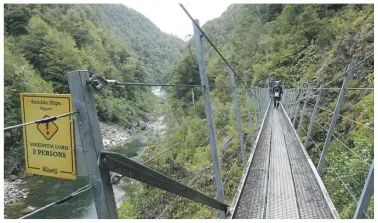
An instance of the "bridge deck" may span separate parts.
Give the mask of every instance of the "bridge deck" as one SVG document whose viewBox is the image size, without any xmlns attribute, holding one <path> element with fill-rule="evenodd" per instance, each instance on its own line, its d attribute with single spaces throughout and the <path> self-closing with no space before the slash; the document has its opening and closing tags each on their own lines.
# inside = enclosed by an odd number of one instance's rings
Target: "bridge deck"
<svg viewBox="0 0 378 223">
<path fill-rule="evenodd" d="M 242 181 L 243 186 L 236 199 L 232 218 L 241 219 L 258 218 L 263 219 L 281 218 L 288 219 L 305 218 L 309 219 L 328 218 L 338 218 L 337 213 L 313 165 L 304 149 L 300 143 L 294 130 L 282 107 L 278 110 L 274 110 L 271 105 L 268 111 L 254 152 L 250 158 L 250 163 L 248 171 L 244 175 Z"/>
</svg>

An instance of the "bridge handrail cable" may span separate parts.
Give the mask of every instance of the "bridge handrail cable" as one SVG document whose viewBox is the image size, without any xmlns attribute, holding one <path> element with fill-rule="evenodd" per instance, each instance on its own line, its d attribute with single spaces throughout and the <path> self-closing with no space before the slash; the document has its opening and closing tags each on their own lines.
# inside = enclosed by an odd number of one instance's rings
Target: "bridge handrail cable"
<svg viewBox="0 0 378 223">
<path fill-rule="evenodd" d="M 80 194 L 85 192 L 89 190 L 94 188 L 94 185 L 93 185 L 87 184 L 89 185 L 84 186 L 73 192 L 69 195 L 59 199 L 49 204 L 42 207 L 35 211 L 21 217 L 18 219 L 24 219 L 31 216 L 36 214 L 52 206 L 57 204 L 61 204 Z"/>
<path fill-rule="evenodd" d="M 359 202 L 358 201 L 351 191 L 348 187 L 347 185 L 340 176 L 340 175 L 335 169 L 331 163 L 331 161 L 330 163 L 326 157 L 325 159 L 327 163 L 328 163 L 332 170 L 335 174 L 339 180 L 343 185 L 344 187 L 348 192 L 351 196 L 355 202 Z M 310 139 L 314 144 L 316 149 L 321 153 L 321 151 L 317 144 L 314 141 L 310 135 Z M 365 216 L 368 218 L 369 218 L 368 214 L 364 211 Z"/>
<path fill-rule="evenodd" d="M 5 127 L 3 131 L 12 129 L 29 125 L 34 124 L 44 123 L 48 123 L 64 117 L 71 116 L 77 113 L 80 113 L 80 111 L 74 111 L 72 112 L 66 113 L 51 117 L 39 119 L 39 120 L 32 121 L 24 123 L 11 126 Z"/>
<path fill-rule="evenodd" d="M 332 170 L 341 182 L 342 183 L 344 187 L 348 192 L 356 203 L 358 202 L 356 198 L 350 190 L 347 185 L 342 179 L 340 176 L 340 175 L 335 169 L 331 163 L 325 157 L 326 162 L 328 163 Z M 312 141 L 316 149 L 321 153 L 321 151 L 318 145 L 317 144 L 309 134 L 309 136 L 310 140 Z M 366 212 L 364 211 L 363 211 L 366 217 L 370 219 L 370 218 Z M 306 133 L 307 136 L 307 131 L 302 125 L 301 127 Z M 356 181 L 355 183 L 357 183 Z"/>
<path fill-rule="evenodd" d="M 188 184 L 189 187 L 199 175 L 203 173 L 203 171 L 210 167 L 211 167 L 211 163 L 213 158 L 212 157 L 209 161 L 210 164 L 206 166 L 198 172 Z M 162 213 L 156 218 L 159 219 L 167 212 L 170 207 L 179 197 L 180 196 L 176 195 L 175 199 L 168 205 L 164 208 Z M 224 186 L 226 182 L 228 177 L 233 170 L 235 165 L 234 165 L 239 158 L 238 156 L 239 156 L 241 152 L 242 151 L 240 151 L 237 156 L 236 156 L 232 165 L 232 168 L 229 173 L 225 178 L 223 181 L 222 185 Z M 251 137 L 250 134 L 247 138 L 247 139 L 244 146 L 246 146 L 246 145 L 248 141 Z M 248 122 L 248 121 L 244 123 L 243 124 L 244 127 Z M 238 134 L 239 133 L 236 133 L 231 136 L 234 136 Z M 224 156 L 220 157 L 223 158 L 223 157 Z M 209 209 L 211 208 L 210 206 Z"/>
<path fill-rule="evenodd" d="M 332 134 L 333 138 L 334 138 L 342 145 L 357 157 L 359 158 L 362 163 L 367 165 L 370 166 L 370 164 L 365 161 L 364 160 L 362 157 L 355 152 L 349 147 L 338 138 L 340 137 L 338 137 L 334 134 Z M 314 123 L 316 124 L 325 131 L 328 132 L 328 130 L 322 125 L 316 121 L 314 119 Z M 307 117 L 311 117 L 309 116 L 306 114 Z"/>
<path fill-rule="evenodd" d="M 340 117 L 350 121 L 356 124 L 371 130 L 372 131 L 374 131 L 374 128 L 372 128 L 364 124 L 358 122 L 345 116 L 343 116 L 339 114 L 336 114 Z M 335 114 L 334 113 L 334 112 L 330 110 L 320 106 L 315 106 L 318 108 L 322 110 L 326 111 L 331 115 Z M 306 102 L 310 104 L 314 106 L 316 105 L 308 101 L 309 102 Z"/>
<path fill-rule="evenodd" d="M 341 77 L 345 76 L 345 74 L 346 74 L 350 71 L 354 69 L 354 68 L 358 66 L 368 59 L 374 55 L 374 50 L 370 55 L 366 57 L 359 62 L 354 65 L 346 70 L 347 71 L 342 72 L 341 74 L 337 76 L 333 79 L 322 86 L 322 88 L 323 88 L 329 85 L 340 78 Z M 319 89 L 320 91 L 320 88 Z"/>
</svg>

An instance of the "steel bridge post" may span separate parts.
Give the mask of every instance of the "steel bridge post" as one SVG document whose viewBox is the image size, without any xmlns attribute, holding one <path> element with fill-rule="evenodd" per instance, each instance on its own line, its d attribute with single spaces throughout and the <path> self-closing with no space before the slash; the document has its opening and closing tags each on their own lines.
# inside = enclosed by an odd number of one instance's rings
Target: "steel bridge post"
<svg viewBox="0 0 378 223">
<path fill-rule="evenodd" d="M 295 102 L 298 95 L 298 89 L 296 88 L 293 89 L 293 94 L 291 104 L 290 103 L 291 111 L 290 120 L 292 120 L 294 115 L 294 112 Z"/>
<path fill-rule="evenodd" d="M 285 109 L 288 113 L 289 112 L 287 108 L 287 104 L 289 99 L 290 99 L 290 90 L 288 89 L 286 90 L 285 88 L 285 93 L 284 95 L 286 96 L 284 96 L 282 105 Z"/>
<path fill-rule="evenodd" d="M 308 98 L 310 91 L 310 86 L 308 83 L 306 94 L 306 98 L 303 105 L 301 112 L 300 118 L 297 130 L 298 135 L 300 135 L 301 131 L 301 126 L 303 121 L 304 115 L 307 105 L 307 104 L 309 97 Z"/>
<path fill-rule="evenodd" d="M 203 89 L 205 108 L 207 123 L 209 134 L 212 156 L 213 166 L 215 174 L 215 179 L 217 191 L 217 197 L 219 202 L 224 202 L 224 194 L 222 181 L 221 176 L 220 163 L 217 149 L 214 123 L 212 113 L 211 100 L 209 90 L 209 86 L 208 79 L 206 71 L 205 62 L 203 54 L 203 49 L 201 35 L 200 31 L 193 22 L 194 36 L 196 47 L 196 53 L 198 62 L 201 81 L 201 85 L 204 85 Z M 225 219 L 225 212 L 220 210 L 219 216 L 221 219 Z M 199 22 L 200 21 L 196 20 L 197 25 L 199 26 Z"/>
<path fill-rule="evenodd" d="M 68 73 L 68 79 L 70 91 L 73 99 L 73 105 L 75 109 L 80 111 L 80 113 L 76 114 L 75 120 L 78 132 L 80 137 L 76 139 L 78 145 L 81 145 L 84 152 L 84 156 L 87 169 L 89 173 L 89 180 L 91 184 L 95 186 L 93 193 L 94 202 L 98 218 L 103 219 L 114 219 L 118 218 L 118 214 L 109 171 L 98 167 L 98 160 L 100 152 L 104 151 L 104 148 L 99 123 L 93 95 L 92 91 L 87 82 L 90 79 L 88 71 L 74 71 Z"/>
<path fill-rule="evenodd" d="M 257 132 L 258 127 L 259 119 L 258 121 L 258 116 L 257 103 L 256 99 L 253 95 L 252 97 L 252 100 L 254 111 L 255 122 L 254 122 L 255 124 L 255 128 Z M 253 91 L 256 96 L 255 89 L 256 88 L 253 88 Z"/>
<path fill-rule="evenodd" d="M 317 115 L 319 103 L 320 103 L 321 96 L 323 89 L 322 91 L 322 86 L 321 86 L 318 94 L 317 97 L 313 111 L 310 121 L 310 122 L 307 133 L 306 139 L 304 145 L 305 149 L 307 150 L 309 139 L 311 135 L 313 125 Z"/>
<path fill-rule="evenodd" d="M 360 219 L 368 217 L 366 214 L 369 204 L 371 197 L 374 192 L 374 158 L 372 162 L 372 164 L 371 162 L 369 173 L 365 182 L 365 184 L 358 203 L 354 216 L 354 219 Z"/>
<path fill-rule="evenodd" d="M 268 107 L 270 97 L 269 96 L 269 88 L 267 88 L 265 89 L 264 90 L 265 103 L 264 110 L 264 115 L 265 113 L 265 112 Z"/>
<path fill-rule="evenodd" d="M 260 103 L 260 125 L 262 124 L 263 120 L 263 110 L 264 104 L 262 94 L 262 88 L 258 88 Z"/>
<path fill-rule="evenodd" d="M 301 86 L 299 90 L 299 97 L 298 101 L 295 102 L 293 106 L 294 106 L 294 110 L 293 125 L 295 129 L 295 125 L 297 117 L 298 111 L 299 109 L 296 108 L 300 106 L 300 101 L 301 103 L 303 93 L 301 92 L 303 92 L 304 82 L 303 83 L 302 81 Z"/>
<path fill-rule="evenodd" d="M 267 87 L 265 91 L 264 92 L 265 102 L 264 113 L 264 115 L 267 108 L 267 104 L 268 105 L 270 98 L 271 100 L 269 89 L 269 81 L 267 81 L 266 85 Z"/>
<path fill-rule="evenodd" d="M 258 88 L 257 86 L 255 89 L 255 96 L 256 96 L 255 100 L 257 107 L 256 107 L 258 119 L 258 126 L 260 126 L 262 120 L 261 119 L 261 100 Z"/>
<path fill-rule="evenodd" d="M 289 104 L 291 112 L 290 113 L 290 120 L 292 120 L 294 113 L 293 114 L 294 110 L 294 103 L 298 93 L 297 94 L 298 90 L 299 89 L 293 88 L 292 90 L 292 94 L 290 104 Z"/>
<path fill-rule="evenodd" d="M 334 128 L 337 121 L 340 110 L 344 100 L 345 90 L 346 89 L 349 81 L 349 79 L 352 74 L 354 69 L 352 69 L 345 75 L 341 90 L 340 91 L 337 104 L 335 109 L 327 135 L 323 148 L 319 162 L 317 168 L 317 170 L 320 176 L 322 173 L 322 166 L 328 151 L 330 141 L 331 141 L 334 132 Z M 353 64 L 350 64 L 349 68 Z"/>
<path fill-rule="evenodd" d="M 265 98 L 262 96 L 264 96 L 263 92 L 263 88 L 259 88 L 259 92 L 261 103 L 261 112 L 260 110 L 261 118 L 261 123 L 263 120 L 263 116 L 264 112 L 265 102 L 264 103 Z"/>
<path fill-rule="evenodd" d="M 288 96 L 287 96 L 288 98 L 286 102 L 285 100 L 285 110 L 286 108 L 288 112 L 288 116 L 291 117 L 291 112 L 292 114 L 291 109 L 292 111 L 290 104 L 291 102 L 292 104 L 293 93 L 293 89 L 290 89 L 288 92 Z"/>
<path fill-rule="evenodd" d="M 288 107 L 290 110 L 290 118 L 291 120 L 294 114 L 294 103 L 297 96 L 297 93 L 298 89 L 292 89 L 291 91 L 290 104 L 289 102 Z"/>
<path fill-rule="evenodd" d="M 251 138 L 251 153 L 252 151 L 252 150 L 254 142 L 254 133 L 253 128 L 252 117 L 250 109 L 250 102 L 249 93 L 247 88 L 245 88 L 246 102 L 247 109 L 248 113 L 249 126 Z"/>
<path fill-rule="evenodd" d="M 290 100 L 290 104 L 288 104 L 288 108 L 290 109 L 290 118 L 292 118 L 294 109 L 293 110 L 294 105 L 293 103 L 296 97 L 297 92 L 296 94 L 297 89 L 292 89 L 291 92 Z"/>
<path fill-rule="evenodd" d="M 234 77 L 235 75 L 233 71 L 229 68 L 229 72 L 231 85 L 233 93 L 234 108 L 235 110 L 237 125 L 238 132 L 239 138 L 239 144 L 241 152 L 241 156 L 243 169 L 244 172 L 246 169 L 246 161 L 244 144 L 243 133 L 241 121 L 240 114 L 238 99 L 238 94 L 235 82 L 235 78 Z"/>
</svg>

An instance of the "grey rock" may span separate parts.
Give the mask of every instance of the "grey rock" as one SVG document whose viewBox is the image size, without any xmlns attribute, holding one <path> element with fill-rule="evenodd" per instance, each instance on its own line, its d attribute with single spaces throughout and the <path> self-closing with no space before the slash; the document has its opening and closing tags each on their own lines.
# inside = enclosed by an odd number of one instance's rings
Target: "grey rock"
<svg viewBox="0 0 378 223">
<path fill-rule="evenodd" d="M 35 209 L 36 208 L 32 206 L 28 206 L 27 209 L 31 211 L 34 211 Z"/>
<path fill-rule="evenodd" d="M 12 175 L 8 178 L 12 181 L 15 181 L 18 177 L 14 175 Z"/>
<path fill-rule="evenodd" d="M 139 120 L 137 118 L 133 118 L 131 121 L 132 126 L 134 127 L 138 127 L 139 123 Z"/>
<path fill-rule="evenodd" d="M 140 120 L 139 123 L 139 127 L 141 130 L 145 130 L 147 126 L 147 125 L 144 121 Z"/>
</svg>

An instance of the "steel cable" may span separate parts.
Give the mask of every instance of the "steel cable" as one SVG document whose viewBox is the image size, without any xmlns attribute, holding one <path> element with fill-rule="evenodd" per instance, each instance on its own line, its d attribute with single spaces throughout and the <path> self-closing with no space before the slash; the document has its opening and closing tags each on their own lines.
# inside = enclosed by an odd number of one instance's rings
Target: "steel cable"
<svg viewBox="0 0 378 223">
<path fill-rule="evenodd" d="M 164 208 L 162 213 L 156 218 L 159 219 L 168 211 L 168 210 L 172 205 L 179 197 L 180 196 L 176 195 L 175 199 L 168 205 Z M 231 169 L 229 173 L 225 178 L 222 184 L 224 186 L 230 174 L 233 170 L 235 165 L 234 165 L 238 159 L 241 152 L 239 152 L 237 156 L 235 158 Z M 210 165 L 209 165 L 204 168 L 198 173 L 197 173 L 189 183 L 188 186 L 190 186 L 199 175 L 202 174 L 203 171 L 210 167 L 211 167 L 211 162 Z M 252 138 L 251 137 L 250 135 L 249 138 L 248 136 L 244 145 L 245 146 L 247 145 L 248 139 Z M 245 122 L 243 125 L 247 124 L 249 122 Z M 232 136 L 234 136 L 239 133 L 236 133 Z M 212 157 L 209 161 L 210 162 L 212 161 Z M 219 159 L 221 160 L 223 157 L 223 156 Z M 209 208 L 210 210 L 210 207 Z"/>
<path fill-rule="evenodd" d="M 81 188 L 80 188 L 74 192 L 73 192 L 69 195 L 53 202 L 39 209 L 24 216 L 19 219 L 24 219 L 35 214 L 40 212 L 56 204 L 61 204 L 80 194 L 85 192 L 89 190 L 94 188 L 94 185 L 87 185 Z"/>
<path fill-rule="evenodd" d="M 374 128 L 372 128 L 364 124 L 358 122 L 347 117 L 343 116 L 339 114 L 337 115 L 342 118 L 343 118 L 352 122 L 356 124 L 369 129 L 373 131 L 374 131 Z M 320 106 L 315 106 L 318 108 L 322 110 L 326 111 L 330 114 L 333 115 L 334 113 L 334 112 L 325 108 Z M 316 105 L 310 102 L 307 102 L 310 104 L 314 106 Z"/>
<path fill-rule="evenodd" d="M 239 77 L 237 74 L 237 73 L 225 58 L 220 52 L 210 39 L 201 28 L 195 21 L 193 18 L 183 5 L 183 4 L 179 3 L 180 6 L 190 19 L 200 32 L 202 34 L 217 53 L 230 69 L 233 72 L 234 76 Z M 240 81 L 244 86 L 256 99 L 256 100 L 261 101 L 258 99 L 256 98 L 258 97 L 251 92 L 251 91 L 241 78 L 239 78 Z"/>
<path fill-rule="evenodd" d="M 39 119 L 39 120 L 32 121 L 20 124 L 6 127 L 6 128 L 3 129 L 5 130 L 3 131 L 12 129 L 29 125 L 34 124 L 44 123 L 48 123 L 56 120 L 60 118 L 61 118 L 73 115 L 77 113 L 79 113 L 79 111 L 75 111 L 73 112 L 65 113 L 63 114 L 51 117 Z"/>
<path fill-rule="evenodd" d="M 343 143 L 342 142 L 335 134 L 332 134 L 333 137 L 342 145 L 346 148 L 357 157 L 359 158 L 361 162 L 369 166 L 371 165 L 365 161 L 364 160 L 364 159 L 355 152 L 353 150 Z M 323 126 L 316 121 L 314 119 L 314 123 L 316 124 L 324 130 L 324 131 L 328 132 L 328 130 Z M 306 115 L 309 117 L 307 114 Z"/>
</svg>

